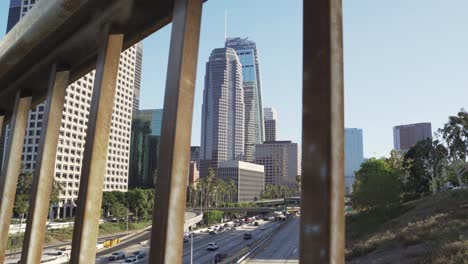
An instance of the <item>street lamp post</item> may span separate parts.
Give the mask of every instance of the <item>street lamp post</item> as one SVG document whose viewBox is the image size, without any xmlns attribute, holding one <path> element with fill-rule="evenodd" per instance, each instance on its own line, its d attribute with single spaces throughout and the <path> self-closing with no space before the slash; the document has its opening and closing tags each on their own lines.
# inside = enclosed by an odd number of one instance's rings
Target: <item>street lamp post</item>
<svg viewBox="0 0 468 264">
<path fill-rule="evenodd" d="M 191 238 L 191 247 L 190 254 L 191 252 L 190 257 L 190 264 L 193 264 L 193 232 L 190 232 L 189 234 Z"/>
<path fill-rule="evenodd" d="M 127 207 L 126 216 L 126 235 L 128 235 L 128 222 L 129 218 L 128 220 L 129 215 L 129 211 Z"/>
</svg>

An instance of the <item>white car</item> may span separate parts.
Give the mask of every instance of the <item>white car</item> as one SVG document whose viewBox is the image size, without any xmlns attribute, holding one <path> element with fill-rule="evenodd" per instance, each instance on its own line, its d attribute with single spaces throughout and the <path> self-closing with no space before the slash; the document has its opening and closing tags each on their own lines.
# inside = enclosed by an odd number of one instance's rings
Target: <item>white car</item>
<svg viewBox="0 0 468 264">
<path fill-rule="evenodd" d="M 210 242 L 207 247 L 207 250 L 211 251 L 218 250 L 219 246 L 214 242 Z"/>
</svg>

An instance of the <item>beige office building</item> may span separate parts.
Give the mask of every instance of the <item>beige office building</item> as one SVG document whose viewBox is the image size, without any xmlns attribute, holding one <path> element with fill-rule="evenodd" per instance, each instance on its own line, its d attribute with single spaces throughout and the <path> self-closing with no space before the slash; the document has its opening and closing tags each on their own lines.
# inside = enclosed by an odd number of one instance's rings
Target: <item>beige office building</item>
<svg viewBox="0 0 468 264">
<path fill-rule="evenodd" d="M 264 171 L 264 167 L 261 165 L 240 161 L 231 160 L 233 161 L 225 161 L 221 163 L 218 168 L 217 175 L 218 178 L 223 179 L 227 183 L 231 180 L 233 180 L 237 188 L 237 192 L 232 198 L 232 202 L 239 202 L 252 201 L 259 200 L 261 194 L 264 189 L 265 176 Z"/>
</svg>

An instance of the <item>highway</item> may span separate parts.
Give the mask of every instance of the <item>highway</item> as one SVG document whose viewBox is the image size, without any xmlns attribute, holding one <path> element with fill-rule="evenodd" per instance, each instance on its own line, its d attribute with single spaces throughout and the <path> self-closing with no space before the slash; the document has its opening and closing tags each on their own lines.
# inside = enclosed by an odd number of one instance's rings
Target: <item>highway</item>
<svg viewBox="0 0 468 264">
<path fill-rule="evenodd" d="M 242 226 L 238 227 L 234 230 L 220 232 L 215 235 L 209 235 L 206 229 L 203 229 L 194 236 L 193 255 L 193 263 L 200 264 L 213 263 L 214 258 L 217 253 L 225 253 L 230 256 L 238 251 L 254 242 L 257 239 L 263 236 L 271 230 L 280 226 L 283 222 L 271 222 L 258 220 L 259 226 L 255 226 L 246 224 Z M 99 254 L 95 262 L 99 264 L 112 263 L 121 263 L 121 261 L 109 261 L 108 258 L 111 253 L 119 251 L 124 253 L 126 257 L 131 256 L 135 251 L 145 252 L 147 256 L 141 263 L 148 263 L 149 247 L 149 240 L 141 241 L 147 235 L 144 235 L 137 240 L 133 242 L 132 246 L 127 244 L 124 248 L 118 247 L 120 248 L 115 247 L 110 250 L 106 250 L 106 254 Z M 190 239 L 188 243 L 184 243 L 183 258 L 183 263 L 190 263 Z M 213 242 L 218 243 L 219 249 L 215 251 L 207 251 L 207 244 Z M 252 233 L 254 239 L 248 240 L 244 240 L 243 237 L 245 233 Z"/>
<path fill-rule="evenodd" d="M 254 264 L 277 263 L 299 263 L 299 217 L 295 217 L 287 220 L 286 224 L 281 227 L 276 234 L 275 234 L 263 244 L 248 258 L 241 264 Z"/>
</svg>

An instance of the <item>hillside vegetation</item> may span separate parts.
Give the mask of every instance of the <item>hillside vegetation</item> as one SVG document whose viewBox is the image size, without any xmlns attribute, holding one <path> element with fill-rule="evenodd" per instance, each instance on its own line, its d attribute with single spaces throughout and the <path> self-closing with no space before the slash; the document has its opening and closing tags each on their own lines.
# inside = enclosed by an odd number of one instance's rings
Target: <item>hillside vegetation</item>
<svg viewBox="0 0 468 264">
<path fill-rule="evenodd" d="M 353 213 L 347 216 L 346 221 L 347 250 L 346 257 L 347 263 L 458 263 L 468 263 L 468 189 L 440 192 L 435 195 L 388 208 L 362 211 Z"/>
</svg>

